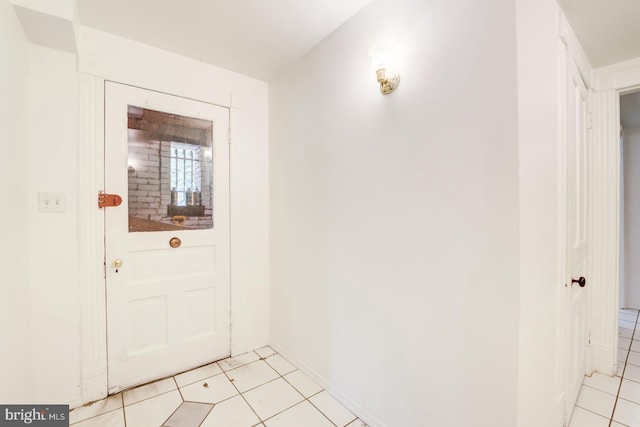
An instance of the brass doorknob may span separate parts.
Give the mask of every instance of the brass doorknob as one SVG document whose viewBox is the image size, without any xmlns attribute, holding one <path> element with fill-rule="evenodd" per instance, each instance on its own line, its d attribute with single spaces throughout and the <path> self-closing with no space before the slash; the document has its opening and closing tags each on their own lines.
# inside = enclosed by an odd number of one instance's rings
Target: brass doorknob
<svg viewBox="0 0 640 427">
<path fill-rule="evenodd" d="M 117 269 L 121 267 L 123 263 L 124 262 L 120 259 L 115 259 L 112 264 L 113 267 Z"/>
<path fill-rule="evenodd" d="M 180 238 L 176 237 L 174 237 L 170 239 L 169 243 L 170 247 L 174 248 L 178 248 L 181 246 L 181 242 Z"/>
</svg>

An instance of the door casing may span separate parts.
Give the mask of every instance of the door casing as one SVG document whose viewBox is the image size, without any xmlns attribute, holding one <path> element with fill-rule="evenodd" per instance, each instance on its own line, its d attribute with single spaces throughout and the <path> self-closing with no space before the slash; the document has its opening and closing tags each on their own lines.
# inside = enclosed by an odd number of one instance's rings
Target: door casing
<svg viewBox="0 0 640 427">
<path fill-rule="evenodd" d="M 592 106 L 594 134 L 593 143 L 596 152 L 593 157 L 590 170 L 590 178 L 594 184 L 590 196 L 592 220 L 591 221 L 592 245 L 590 257 L 591 271 L 594 286 L 590 290 L 591 297 L 590 312 L 592 360 L 592 371 L 597 371 L 607 375 L 615 375 L 618 364 L 616 354 L 618 335 L 619 284 L 620 274 L 620 255 L 621 157 L 619 131 L 620 127 L 620 95 L 640 89 L 640 60 L 634 60 L 593 71 L 594 88 Z"/>
<path fill-rule="evenodd" d="M 228 108 L 107 81 L 105 85 L 105 191 L 122 192 L 122 206 L 105 208 L 106 278 L 109 369 L 109 393 L 155 379 L 228 356 L 230 352 L 229 170 Z M 212 136 L 213 188 L 211 206 L 215 206 L 212 228 L 201 230 L 176 229 L 171 231 L 133 232 L 128 230 L 127 218 L 132 213 L 128 206 L 134 196 L 128 193 L 128 181 L 140 172 L 125 172 L 129 136 L 126 127 L 126 110 L 129 105 L 192 117 L 212 122 Z M 183 241 L 179 248 L 170 248 L 169 239 L 177 236 Z M 111 261 L 121 257 L 122 265 L 114 268 Z M 145 329 L 134 335 L 130 321 L 138 325 L 134 330 Z M 143 346 L 134 351 L 137 335 Z M 153 346 L 147 339 L 155 335 Z M 145 148 L 150 142 L 136 143 Z M 143 318 L 134 314 L 142 309 Z M 156 320 L 149 324 L 149 315 Z"/>
<path fill-rule="evenodd" d="M 622 194 L 621 175 L 622 169 L 620 143 L 620 95 L 640 90 L 640 60 L 633 60 L 594 71 L 593 122 L 595 132 L 594 143 L 597 150 L 591 170 L 591 178 L 594 183 L 594 190 L 591 194 L 592 210 L 594 214 L 592 220 L 593 238 L 591 260 L 591 274 L 597 281 L 597 286 L 591 289 L 592 298 L 591 311 L 593 362 L 593 370 L 609 375 L 615 375 L 617 364 L 616 351 L 618 339 L 618 323 L 621 231 L 620 222 Z"/>
<path fill-rule="evenodd" d="M 81 302 L 80 307 L 79 341 L 81 365 L 73 374 L 78 377 L 77 397 L 69 401 L 74 407 L 106 397 L 107 377 L 103 235 L 104 224 L 102 211 L 97 208 L 97 192 L 103 190 L 104 82 L 109 81 L 131 85 L 230 108 L 231 192 L 231 269 L 232 313 L 231 352 L 233 356 L 268 344 L 268 289 L 269 217 L 268 198 L 269 156 L 267 119 L 268 115 L 268 84 L 239 74 L 125 39 L 83 28 L 83 45 L 77 59 L 78 102 L 77 114 L 78 134 L 77 169 L 78 173 L 76 213 L 78 237 L 77 279 Z"/>
</svg>

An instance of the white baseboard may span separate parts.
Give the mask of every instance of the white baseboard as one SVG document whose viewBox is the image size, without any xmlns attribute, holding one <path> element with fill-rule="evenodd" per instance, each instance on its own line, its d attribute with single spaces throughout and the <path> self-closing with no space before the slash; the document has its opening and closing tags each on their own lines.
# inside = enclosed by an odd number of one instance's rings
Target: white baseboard
<svg viewBox="0 0 640 427">
<path fill-rule="evenodd" d="M 382 421 L 344 394 L 333 385 L 314 370 L 277 343 L 272 341 L 269 345 L 276 351 L 319 385 L 324 388 L 327 392 L 355 415 L 363 421 L 370 427 L 387 427 Z"/>
<path fill-rule="evenodd" d="M 617 365 L 616 350 L 610 346 L 597 343 L 591 343 L 591 357 L 592 367 L 594 371 L 607 375 L 612 376 L 616 375 Z"/>
</svg>

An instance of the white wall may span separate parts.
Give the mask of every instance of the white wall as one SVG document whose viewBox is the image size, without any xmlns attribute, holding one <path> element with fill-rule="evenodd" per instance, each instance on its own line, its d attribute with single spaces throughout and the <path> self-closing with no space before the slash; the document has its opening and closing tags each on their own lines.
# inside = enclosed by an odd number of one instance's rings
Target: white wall
<svg viewBox="0 0 640 427">
<path fill-rule="evenodd" d="M 270 83 L 271 275 L 271 343 L 327 386 L 371 426 L 514 426 L 516 422 L 518 335 L 518 159 L 515 9 L 512 1 L 376 0 L 316 47 L 306 58 Z M 379 93 L 368 55 L 369 47 L 390 37 L 397 42 L 398 66 L 402 81 L 396 92 L 386 97 Z"/>
<path fill-rule="evenodd" d="M 28 59 L 29 45 L 9 0 L 0 0 L 0 78 L 0 128 L 2 132 L 0 146 L 2 150 L 0 157 L 0 179 L 2 191 L 2 201 L 0 205 L 0 221 L 3 225 L 3 238 L 0 247 L 0 339 L 2 346 L 0 356 L 0 403 L 23 403 L 33 399 L 31 361 L 28 238 L 28 151 Z"/>
<path fill-rule="evenodd" d="M 562 257 L 559 248 L 560 238 L 564 238 L 558 227 L 559 209 L 558 202 L 559 166 L 558 162 L 560 127 L 560 89 L 562 46 L 558 37 L 559 21 L 559 8 L 554 0 L 517 0 L 518 66 L 520 222 L 520 294 L 519 315 L 520 329 L 519 338 L 518 427 L 562 426 L 562 409 L 559 392 L 562 384 L 558 382 L 561 359 L 558 344 L 558 336 L 561 312 L 559 293 L 562 289 Z"/>
<path fill-rule="evenodd" d="M 625 128 L 623 147 L 624 154 L 623 159 L 624 203 L 623 207 L 624 223 L 624 250 L 623 254 L 624 282 L 624 293 L 625 299 L 623 307 L 640 309 L 640 266 L 637 261 L 640 256 L 640 128 Z"/>
<path fill-rule="evenodd" d="M 80 328 L 80 285 L 78 281 L 77 246 L 76 184 L 78 180 L 77 161 L 78 127 L 77 123 L 78 105 L 78 85 L 75 55 L 34 45 L 30 49 L 29 96 L 29 194 L 30 289 L 31 312 L 35 399 L 39 402 L 67 402 L 80 392 L 80 360 L 78 336 Z M 67 198 L 67 211 L 63 213 L 42 213 L 37 210 L 38 195 L 39 191 L 64 192 Z"/>
</svg>

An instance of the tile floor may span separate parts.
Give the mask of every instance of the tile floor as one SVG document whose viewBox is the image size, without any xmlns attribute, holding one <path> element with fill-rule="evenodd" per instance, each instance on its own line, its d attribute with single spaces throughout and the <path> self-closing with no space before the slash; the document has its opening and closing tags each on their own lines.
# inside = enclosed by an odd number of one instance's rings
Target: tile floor
<svg viewBox="0 0 640 427">
<path fill-rule="evenodd" d="M 302 372 L 268 346 L 255 351 L 223 360 L 168 378 L 127 390 L 97 402 L 72 410 L 70 414 L 70 425 L 77 427 L 287 427 L 366 427 L 366 425 Z"/>
<path fill-rule="evenodd" d="M 640 426 L 640 318 L 638 310 L 632 310 L 620 309 L 619 316 L 618 370 L 615 377 L 595 373 L 590 377 L 585 377 L 570 423 L 570 427 L 619 427 L 623 426 L 634 427 Z"/>
</svg>

